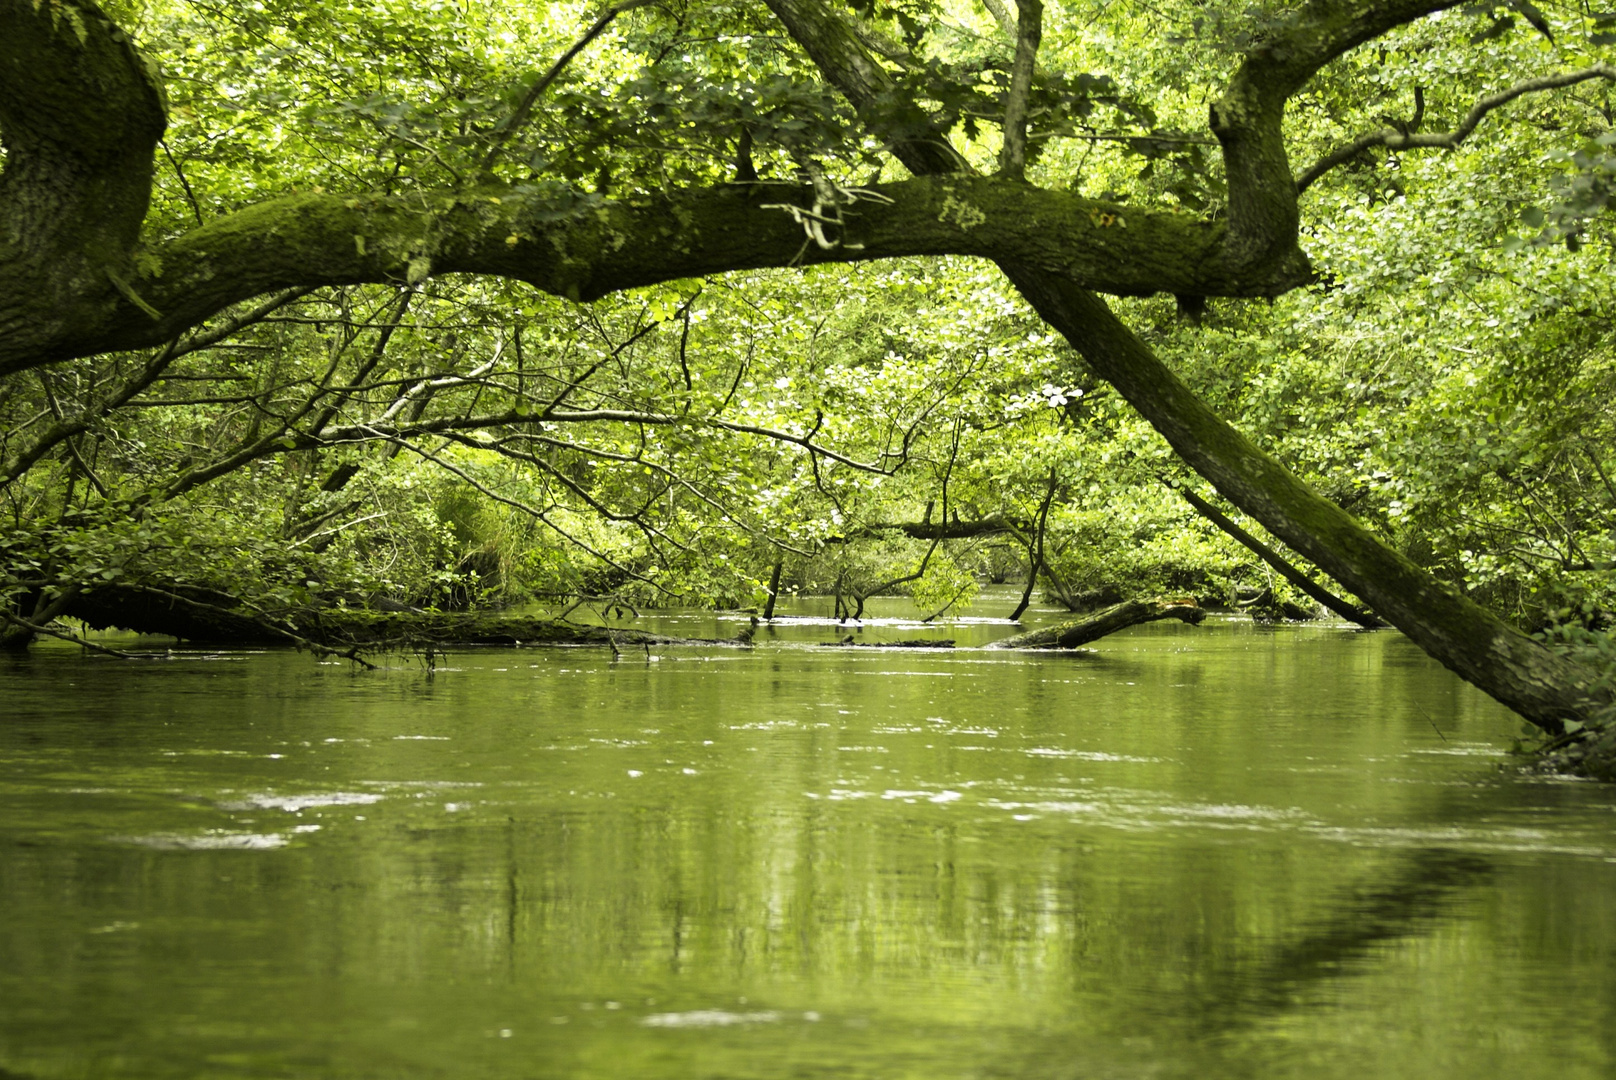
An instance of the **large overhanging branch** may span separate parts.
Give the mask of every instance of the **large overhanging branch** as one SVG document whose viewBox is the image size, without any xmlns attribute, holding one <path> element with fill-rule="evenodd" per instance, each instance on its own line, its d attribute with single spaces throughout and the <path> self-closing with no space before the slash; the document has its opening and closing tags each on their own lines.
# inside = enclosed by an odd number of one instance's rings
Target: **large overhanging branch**
<svg viewBox="0 0 1616 1080">
<path fill-rule="evenodd" d="M 1388 128 L 1366 134 L 1334 150 L 1306 169 L 1295 180 L 1296 191 L 1300 193 L 1329 171 L 1349 161 L 1370 147 L 1383 146 L 1392 150 L 1431 149 L 1455 149 L 1468 138 L 1488 115 L 1524 95 L 1562 88 L 1595 79 L 1616 80 L 1616 66 L 1600 63 L 1587 68 L 1524 80 L 1496 93 L 1479 98 L 1458 125 L 1449 131 L 1424 133 Z"/>
<path fill-rule="evenodd" d="M 269 200 L 170 239 L 133 246 L 150 186 L 150 161 L 163 120 L 156 82 L 125 36 L 85 0 L 0 0 L 0 59 L 24 44 L 46 63 L 0 63 L 0 112 L 9 152 L 0 189 L 8 223 L 36 221 L 40 192 L 75 189 L 78 200 L 44 216 L 55 222 L 92 218 L 106 225 L 95 237 L 30 234 L 25 246 L 0 236 L 0 374 L 96 353 L 160 345 L 222 309 L 259 295 L 291 287 L 416 282 L 441 273 L 475 273 L 518 279 L 559 296 L 588 301 L 617 290 L 710 273 L 817 262 L 948 254 L 1017 260 L 1103 293 L 1271 297 L 1310 279 L 1296 241 L 1295 191 L 1279 134 L 1284 102 L 1320 66 L 1349 48 L 1445 3 L 1371 3 L 1314 0 L 1251 52 L 1211 112 L 1231 178 L 1229 227 L 1167 213 L 1127 208 L 1007 181 L 964 176 L 966 165 L 941 132 L 897 139 L 894 150 L 920 179 L 883 186 L 844 215 L 836 243 L 803 247 L 801 226 L 781 205 L 809 212 L 814 196 L 792 185 L 744 184 L 610 200 L 573 196 L 570 204 L 505 187 L 403 196 L 308 194 Z M 819 20 L 811 0 L 770 0 L 771 7 L 826 74 L 879 132 L 881 99 L 893 84 L 845 20 Z M 82 147 L 51 133 L 101 124 Z"/>
<path fill-rule="evenodd" d="M 587 301 L 627 288 L 724 271 L 922 255 L 1016 257 L 1104 292 L 1133 295 L 1165 291 L 1220 296 L 1262 296 L 1279 294 L 1307 280 L 1299 267 L 1261 267 L 1248 276 L 1226 274 L 1218 254 L 1223 227 L 1171 213 L 1140 211 L 1002 180 L 961 176 L 920 178 L 873 188 L 882 198 L 865 200 L 844 213 L 848 243 L 804 248 L 802 228 L 774 206 L 789 201 L 808 208 L 815 198 L 811 188 L 735 185 L 597 203 L 564 213 L 554 201 L 497 187 L 470 193 L 400 196 L 295 195 L 268 201 L 147 249 L 125 289 L 98 287 L 73 299 L 75 317 L 22 324 L 0 339 L 0 374 L 95 353 L 160 345 L 224 308 L 258 295 L 291 287 L 415 282 L 440 273 L 488 274 L 524 281 L 552 295 Z M 8 275 L 0 266 L 0 303 L 25 301 L 35 275 Z"/>
<path fill-rule="evenodd" d="M 1221 97 L 1210 107 L 1210 127 L 1222 145 L 1229 186 L 1228 229 L 1219 233 L 1215 246 L 1199 254 L 1195 274 L 1214 281 L 1289 281 L 1288 288 L 1307 282 L 1311 273 L 1297 243 L 1299 212 L 1282 130 L 1285 104 L 1320 68 L 1343 53 L 1421 15 L 1452 5 L 1458 0 L 1427 0 L 1375 3 L 1364 0 L 1312 0 L 1250 50 Z M 846 20 L 830 16 L 817 0 L 765 0 L 829 82 L 842 92 L 873 130 L 880 132 L 882 104 L 894 90 L 892 78 L 863 48 Z M 931 175 L 969 171 L 941 134 L 894 141 L 893 152 L 915 175 Z M 1035 263 L 1083 287 L 1112 294 L 1129 292 L 1039 261 Z M 1150 258 L 1150 248 L 1134 236 L 1118 237 L 1117 250 L 1130 258 Z M 1194 287 L 1179 288 L 1158 278 L 1154 290 L 1202 296 Z M 1130 226 L 1146 213 L 1125 208 L 1109 208 Z M 1019 254 L 1006 251 L 988 257 L 1019 260 Z"/>
</svg>

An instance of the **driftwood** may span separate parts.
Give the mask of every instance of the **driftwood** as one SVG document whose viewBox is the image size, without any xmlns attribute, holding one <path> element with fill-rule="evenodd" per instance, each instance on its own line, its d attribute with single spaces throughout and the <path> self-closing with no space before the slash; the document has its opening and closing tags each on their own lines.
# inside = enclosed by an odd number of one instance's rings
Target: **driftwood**
<svg viewBox="0 0 1616 1080">
<path fill-rule="evenodd" d="M 1205 617 L 1206 611 L 1192 603 L 1174 600 L 1141 601 L 1131 600 L 1109 607 L 1089 617 L 995 641 L 984 647 L 991 649 L 1057 648 L 1073 649 L 1136 624 L 1172 618 L 1197 626 Z"/>
</svg>

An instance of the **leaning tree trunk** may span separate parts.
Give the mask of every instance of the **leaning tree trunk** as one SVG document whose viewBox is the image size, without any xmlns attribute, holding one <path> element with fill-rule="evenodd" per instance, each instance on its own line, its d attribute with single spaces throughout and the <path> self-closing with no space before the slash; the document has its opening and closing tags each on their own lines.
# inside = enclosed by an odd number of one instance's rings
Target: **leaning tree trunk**
<svg viewBox="0 0 1616 1080">
<path fill-rule="evenodd" d="M 1000 258 L 997 263 L 1037 312 L 1168 441 L 1181 458 L 1229 500 L 1360 598 L 1447 667 L 1546 731 L 1560 733 L 1566 720 L 1591 721 L 1609 697 L 1589 690 L 1593 673 L 1540 645 L 1398 553 L 1334 503 L 1315 492 L 1206 405 L 1090 291 L 1068 277 L 1029 263 Z M 1208 271 L 1275 283 L 1275 292 L 1294 287 L 1296 269 L 1306 264 L 1297 242 L 1299 213 L 1283 135 L 1285 104 L 1327 61 L 1432 8 L 1416 0 L 1390 0 L 1337 11 L 1328 4 L 1311 4 L 1284 30 L 1247 55 L 1210 111 L 1211 128 L 1222 146 L 1231 202 L 1221 252 Z M 896 89 L 893 81 L 824 0 L 764 0 L 825 75 L 878 130 L 883 121 L 882 104 Z M 894 141 L 893 151 L 915 175 L 960 174 L 971 169 L 939 130 L 934 137 Z M 1171 253 L 1141 248 L 1130 231 L 1130 254 L 1145 263 Z M 980 212 L 960 224 L 967 230 L 987 216 Z M 1101 246 L 1122 244 L 1119 237 L 1097 241 Z"/>
<path fill-rule="evenodd" d="M 1371 608 L 1457 674 L 1546 731 L 1561 732 L 1564 720 L 1591 720 L 1602 701 L 1588 688 L 1588 670 L 1545 648 L 1391 548 L 1333 502 L 1321 496 L 1207 406 L 1093 294 L 1049 273 L 1007 263 L 1003 268 L 1040 315 L 1065 336 L 1089 364 L 1160 432 L 1182 459 L 1238 507 L 1369 604 Z"/>
</svg>

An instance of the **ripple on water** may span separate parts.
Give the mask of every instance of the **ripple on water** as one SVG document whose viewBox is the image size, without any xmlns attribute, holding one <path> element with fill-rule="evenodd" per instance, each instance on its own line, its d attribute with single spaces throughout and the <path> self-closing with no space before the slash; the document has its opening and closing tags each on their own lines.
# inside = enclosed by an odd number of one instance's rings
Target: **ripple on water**
<svg viewBox="0 0 1616 1080">
<path fill-rule="evenodd" d="M 220 809 L 236 811 L 250 810 L 277 809 L 295 813 L 308 809 L 332 806 L 369 805 L 380 802 L 385 796 L 374 793 L 341 792 L 331 792 L 296 795 L 278 795 L 270 793 L 253 793 L 241 799 L 218 802 Z"/>
<path fill-rule="evenodd" d="M 782 1019 L 782 1013 L 772 1010 L 738 1013 L 716 1009 L 648 1015 L 640 1020 L 641 1026 L 672 1028 L 707 1028 L 749 1024 L 777 1022 Z"/>
<path fill-rule="evenodd" d="M 142 836 L 122 836 L 110 838 L 115 842 L 160 850 L 266 850 L 284 847 L 291 842 L 286 834 L 275 833 L 271 834 L 210 830 L 200 834 L 165 833 Z"/>
<path fill-rule="evenodd" d="M 1033 748 L 1023 752 L 1030 756 L 1060 758 L 1102 762 L 1159 763 L 1164 759 L 1154 757 L 1143 757 L 1092 751 L 1083 751 L 1046 748 Z"/>
</svg>

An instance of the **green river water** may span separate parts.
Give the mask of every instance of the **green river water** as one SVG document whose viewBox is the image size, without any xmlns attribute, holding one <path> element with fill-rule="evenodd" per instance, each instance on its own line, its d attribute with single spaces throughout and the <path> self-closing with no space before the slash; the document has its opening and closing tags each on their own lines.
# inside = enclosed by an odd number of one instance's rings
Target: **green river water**
<svg viewBox="0 0 1616 1080">
<path fill-rule="evenodd" d="M 432 671 L 403 656 L 372 673 L 290 652 L 176 652 L 158 661 L 123 662 L 51 643 L 0 661 L 0 1078 L 681 1078 L 1608 1077 L 1616 1070 L 1616 795 L 1598 785 L 1526 779 L 1501 767 L 1518 721 L 1395 635 L 1324 627 L 1264 629 L 1230 619 L 1133 628 L 1076 655 L 821 648 L 840 628 L 804 620 L 760 632 L 756 649 L 494 649 L 457 652 Z M 987 621 L 924 630 L 880 620 L 859 632 L 868 641 L 947 633 L 971 645 L 1012 631 Z M 732 635 L 743 622 L 696 615 L 654 623 L 675 632 Z"/>
</svg>

